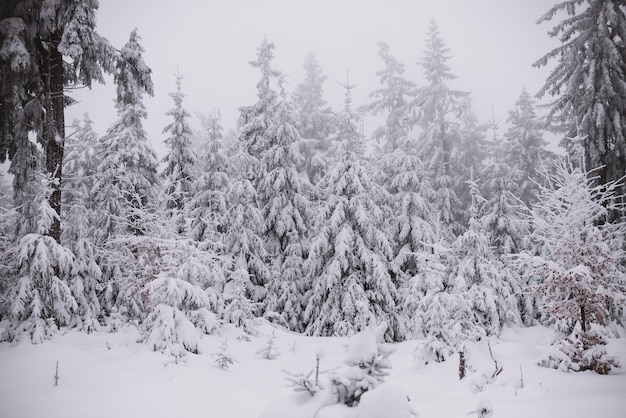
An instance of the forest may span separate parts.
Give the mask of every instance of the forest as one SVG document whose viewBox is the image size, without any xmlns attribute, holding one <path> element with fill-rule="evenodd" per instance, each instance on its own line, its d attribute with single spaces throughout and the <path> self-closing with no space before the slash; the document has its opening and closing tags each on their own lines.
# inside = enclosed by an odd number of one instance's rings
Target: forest
<svg viewBox="0 0 626 418">
<path fill-rule="evenodd" d="M 405 68 L 385 42 L 378 44 L 380 86 L 369 94 L 368 103 L 353 103 L 349 76 L 344 83 L 344 108 L 332 109 L 324 98 L 325 73 L 313 51 L 302 65 L 307 77 L 290 89 L 281 70 L 274 67 L 274 43 L 264 38 L 249 63 L 258 73 L 256 102 L 242 105 L 236 130 L 225 132 L 218 110 L 194 117 L 185 107 L 185 78 L 178 73 L 165 126 L 167 154 L 160 161 L 143 127 L 147 115 L 143 100 L 154 93 L 149 62 L 144 62 L 142 40 L 136 29 L 119 49 L 98 34 L 96 27 L 97 0 L 11 0 L 0 3 L 0 161 L 8 164 L 8 173 L 0 175 L 11 187 L 0 192 L 0 341 L 43 343 L 67 328 L 87 333 L 134 324 L 148 348 L 179 358 L 197 352 L 202 335 L 218 333 L 225 324 L 233 324 L 245 334 L 255 336 L 258 317 L 303 335 L 322 337 L 351 336 L 384 323 L 382 337 L 387 342 L 418 340 L 418 362 L 442 362 L 464 350 L 464 344 L 499 335 L 505 327 L 549 326 L 559 336 L 544 363 L 546 367 L 608 374 L 620 365 L 603 347 L 626 321 L 626 229 L 624 176 L 626 172 L 626 4 L 620 0 L 566 0 L 550 8 L 540 20 L 555 23 L 551 33 L 561 44 L 533 63 L 536 67 L 555 66 L 537 96 L 522 88 L 501 136 L 494 122 L 482 124 L 473 113 L 470 93 L 449 86 L 456 75 L 448 63 L 452 54 L 434 19 L 428 28 L 419 63 L 426 82 L 418 83 L 404 77 Z M 116 117 L 102 137 L 95 133 L 90 117 L 66 122 L 64 111 L 73 101 L 67 89 L 104 81 L 106 74 L 114 76 Z M 556 154 L 547 149 L 546 132 L 558 135 L 564 153 Z M 365 135 L 360 122 L 368 114 L 381 122 L 371 135 Z M 537 108 L 537 98 L 551 98 L 547 109 Z"/>
</svg>

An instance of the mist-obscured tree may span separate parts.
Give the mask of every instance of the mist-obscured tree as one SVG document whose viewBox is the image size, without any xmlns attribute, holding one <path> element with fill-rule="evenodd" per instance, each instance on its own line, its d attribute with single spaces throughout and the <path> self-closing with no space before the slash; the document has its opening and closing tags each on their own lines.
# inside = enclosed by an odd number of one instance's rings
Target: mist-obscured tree
<svg viewBox="0 0 626 418">
<path fill-rule="evenodd" d="M 385 125 L 376 129 L 373 134 L 373 139 L 383 143 L 383 151 L 390 152 L 398 148 L 398 141 L 407 135 L 411 128 L 410 119 L 410 109 L 409 104 L 411 97 L 415 92 L 415 84 L 403 77 L 404 69 L 404 64 L 400 63 L 390 52 L 390 47 L 385 42 L 378 43 L 379 50 L 378 54 L 384 64 L 384 68 L 376 72 L 380 79 L 381 88 L 373 91 L 368 95 L 373 101 L 360 108 L 364 111 L 376 115 L 385 115 Z"/>
<path fill-rule="evenodd" d="M 418 156 L 423 160 L 428 171 L 435 191 L 434 202 L 441 223 L 451 231 L 458 230 L 457 221 L 461 207 L 455 188 L 454 157 L 457 150 L 456 146 L 461 142 L 461 118 L 468 110 L 468 93 L 451 89 L 447 82 L 454 79 L 447 62 L 450 58 L 449 51 L 441 37 L 436 23 L 431 21 L 427 34 L 426 46 L 421 64 L 427 84 L 417 90 L 416 105 L 416 123 L 421 129 L 418 148 Z"/>
<path fill-rule="evenodd" d="M 545 66 L 552 61 L 556 61 L 556 65 L 538 95 L 543 96 L 547 93 L 555 98 L 548 115 L 548 119 L 556 119 L 568 124 L 567 137 L 580 137 L 585 151 L 585 166 L 587 170 L 598 169 L 595 173 L 599 185 L 622 178 L 626 170 L 626 85 L 624 81 L 626 74 L 626 8 L 622 1 L 606 0 L 568 0 L 557 3 L 539 19 L 538 23 L 552 20 L 558 13 L 565 12 L 566 16 L 549 32 L 549 36 L 558 38 L 562 44 L 549 52 L 533 65 L 540 67 Z M 622 185 L 620 189 L 623 195 L 626 188 Z"/>
<path fill-rule="evenodd" d="M 248 62 L 252 67 L 257 68 L 260 72 L 261 77 L 257 85 L 257 102 L 252 105 L 240 108 L 240 114 L 238 125 L 240 130 L 239 135 L 248 153 L 255 158 L 259 158 L 260 153 L 267 148 L 267 141 L 265 137 L 265 132 L 269 124 L 268 118 L 270 113 L 269 110 L 274 105 L 278 95 L 272 82 L 274 80 L 278 81 L 281 75 L 281 73 L 270 66 L 274 57 L 274 45 L 265 38 L 257 49 L 257 54 L 255 60 Z M 259 179 L 262 177 L 262 173 L 256 173 Z"/>
<path fill-rule="evenodd" d="M 508 121 L 510 125 L 504 135 L 502 162 L 508 166 L 509 172 L 508 176 L 513 180 L 515 187 L 509 190 L 530 207 L 537 200 L 538 184 L 542 179 L 540 174 L 550 159 L 550 152 L 545 148 L 547 143 L 542 134 L 543 123 L 536 113 L 534 99 L 523 89 L 513 109 L 509 113 Z"/>
<path fill-rule="evenodd" d="M 334 130 L 335 115 L 323 97 L 323 84 L 327 78 L 324 73 L 314 53 L 309 51 L 303 66 L 306 74 L 303 82 L 297 85 L 292 97 L 298 113 L 298 130 L 302 139 L 300 147 L 304 160 L 304 168 L 307 173 L 311 183 L 316 183 L 323 175 L 327 166 L 324 158 L 329 146 L 329 139 Z"/>
<path fill-rule="evenodd" d="M 82 121 L 74 120 L 71 126 L 72 134 L 66 140 L 65 149 L 64 166 L 65 180 L 63 202 L 71 205 L 80 203 L 87 208 L 91 210 L 94 206 L 91 193 L 96 175 L 96 168 L 99 160 L 98 149 L 98 135 L 93 129 L 93 122 L 87 113 L 84 113 Z"/>
<path fill-rule="evenodd" d="M 176 91 L 169 94 L 174 102 L 174 108 L 170 109 L 166 114 L 174 120 L 164 128 L 163 133 L 169 133 L 169 137 L 164 141 L 168 148 L 168 152 L 162 161 L 165 166 L 161 174 L 164 178 L 165 208 L 166 216 L 172 219 L 177 231 L 181 233 L 186 230 L 184 208 L 192 194 L 192 185 L 194 178 L 194 167 L 197 157 L 192 145 L 192 132 L 188 122 L 190 115 L 183 107 L 184 94 L 180 91 L 183 77 L 177 72 L 176 77 Z"/>
<path fill-rule="evenodd" d="M 226 232 L 225 228 L 228 204 L 227 190 L 232 180 L 230 176 L 230 161 L 227 155 L 227 149 L 220 120 L 221 116 L 220 111 L 216 109 L 208 115 L 199 115 L 202 129 L 196 134 L 199 150 L 196 164 L 191 198 L 187 206 L 187 215 L 190 219 L 190 228 L 189 235 L 195 240 L 202 242 L 205 248 L 210 248 L 220 254 L 223 250 L 223 240 L 222 235 Z"/>
</svg>

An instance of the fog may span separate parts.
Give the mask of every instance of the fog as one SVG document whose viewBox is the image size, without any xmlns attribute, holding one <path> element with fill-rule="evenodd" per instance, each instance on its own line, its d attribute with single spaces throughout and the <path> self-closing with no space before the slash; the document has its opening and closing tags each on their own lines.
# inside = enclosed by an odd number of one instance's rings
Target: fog
<svg viewBox="0 0 626 418">
<path fill-rule="evenodd" d="M 100 2 L 97 31 L 119 48 L 124 45 L 131 30 L 136 27 L 143 40 L 146 62 L 152 68 L 155 96 L 144 100 L 149 114 L 144 126 L 158 153 L 163 154 L 163 127 L 170 123 L 164 113 L 173 106 L 168 93 L 175 89 L 174 75 L 178 69 L 184 76 L 182 88 L 186 96 L 184 107 L 191 112 L 207 112 L 216 107 L 221 109 L 224 128 L 235 128 L 239 107 L 254 103 L 259 72 L 249 65 L 265 35 L 275 46 L 274 67 L 287 76 L 290 91 L 304 79 L 303 61 L 308 52 L 313 51 L 328 78 L 325 84 L 325 97 L 335 110 L 341 107 L 343 90 L 339 83 L 345 81 L 347 69 L 354 86 L 354 103 L 356 107 L 367 103 L 367 95 L 379 85 L 376 73 L 383 66 L 377 54 L 377 43 L 383 41 L 390 45 L 392 54 L 405 65 L 407 77 L 420 85 L 423 73 L 418 63 L 423 55 L 425 34 L 430 20 L 434 18 L 450 51 L 450 66 L 457 79 L 452 82 L 453 88 L 471 92 L 474 110 L 482 124 L 494 118 L 504 127 L 508 113 L 524 87 L 534 95 L 545 81 L 549 70 L 531 67 L 534 62 L 558 43 L 547 35 L 550 25 L 536 25 L 536 21 L 550 6 L 543 0 L 445 0 L 441 1 L 399 0 L 384 1 L 330 0 L 306 1 L 280 0 L 180 1 L 152 0 L 133 1 L 108 0 Z M 94 121 L 96 131 L 101 135 L 115 119 L 114 98 L 116 88 L 109 77 L 107 84 L 71 92 L 79 103 L 67 109 L 67 123 L 87 112 Z M 365 132 L 375 129 L 376 120 L 365 119 Z"/>
</svg>

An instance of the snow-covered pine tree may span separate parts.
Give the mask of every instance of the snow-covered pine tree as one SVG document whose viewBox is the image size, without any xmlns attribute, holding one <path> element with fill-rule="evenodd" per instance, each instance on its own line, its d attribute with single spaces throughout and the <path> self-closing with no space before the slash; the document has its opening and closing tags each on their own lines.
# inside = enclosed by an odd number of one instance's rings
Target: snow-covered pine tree
<svg viewBox="0 0 626 418">
<path fill-rule="evenodd" d="M 451 161 L 452 163 L 451 172 L 454 173 L 455 193 L 460 202 L 461 207 L 456 212 L 455 224 L 460 226 L 457 230 L 457 234 L 464 232 L 469 226 L 469 221 L 472 215 L 468 209 L 472 206 L 474 197 L 468 184 L 472 182 L 475 176 L 483 170 L 487 147 L 485 135 L 486 126 L 479 126 L 475 115 L 471 109 L 469 98 L 467 99 L 467 107 L 461 116 L 460 136 L 453 149 Z"/>
<path fill-rule="evenodd" d="M 383 151 L 391 152 L 398 147 L 398 142 L 401 138 L 406 137 L 411 128 L 409 115 L 410 109 L 409 103 L 411 95 L 415 93 L 415 84 L 403 77 L 404 69 L 404 64 L 400 63 L 390 52 L 390 47 L 385 42 L 378 43 L 379 50 L 378 54 L 384 63 L 384 68 L 376 73 L 379 77 L 382 87 L 368 94 L 373 101 L 359 109 L 376 115 L 385 114 L 385 125 L 376 129 L 373 134 L 373 138 L 379 143 L 383 141 Z"/>
<path fill-rule="evenodd" d="M 175 225 L 177 233 L 182 233 L 186 230 L 184 208 L 191 197 L 194 175 L 193 170 L 196 163 L 197 157 L 192 147 L 192 132 L 188 122 L 190 115 L 183 107 L 184 95 L 181 90 L 183 76 L 177 72 L 175 76 L 176 80 L 176 91 L 169 94 L 174 102 L 174 108 L 165 113 L 174 120 L 164 128 L 163 132 L 170 134 L 165 141 L 169 151 L 163 159 L 164 168 L 161 174 L 164 179 L 164 207 L 166 217 L 170 218 Z"/>
<path fill-rule="evenodd" d="M 51 336 L 59 327 L 70 325 L 76 316 L 77 305 L 69 285 L 69 280 L 74 267 L 74 258 L 72 252 L 62 246 L 52 237 L 47 234 L 58 214 L 49 204 L 49 196 L 54 190 L 49 184 L 55 180 L 43 174 L 39 174 L 37 192 L 34 199 L 38 204 L 39 212 L 37 231 L 25 235 L 20 239 L 17 266 L 18 270 L 14 277 L 9 276 L 10 283 L 3 299 L 2 307 L 3 317 L 9 321 L 0 338 L 4 341 L 15 341 L 27 335 L 33 343 L 40 343 Z"/>
<path fill-rule="evenodd" d="M 194 240 L 202 242 L 204 248 L 210 248 L 218 253 L 223 254 L 223 240 L 221 234 L 225 233 L 228 200 L 227 191 L 231 182 L 229 165 L 230 161 L 226 154 L 227 150 L 220 120 L 221 116 L 219 110 L 217 108 L 209 114 L 200 116 L 202 130 L 196 134 L 199 148 L 198 157 L 196 164 L 191 198 L 187 205 L 187 215 L 190 219 L 190 229 L 189 234 Z"/>
<path fill-rule="evenodd" d="M 54 180 L 51 184 L 50 206 L 57 214 L 46 233 L 59 242 L 61 234 L 61 197 L 65 130 L 64 109 L 71 102 L 65 94 L 68 87 L 77 85 L 90 86 L 93 81 L 104 82 L 102 71 L 112 72 L 112 61 L 115 55 L 113 47 L 95 32 L 97 0 L 81 1 L 32 2 L 24 0 L 10 1 L 0 4 L 0 65 L 3 81 L 0 91 L 0 161 L 28 156 L 32 153 L 23 153 L 19 148 L 30 147 L 29 141 L 25 141 L 28 131 L 36 131 L 43 149 L 44 159 L 43 170 Z"/>
<path fill-rule="evenodd" d="M 347 354 L 344 364 L 344 368 L 333 372 L 330 376 L 331 392 L 337 397 L 337 402 L 345 404 L 350 407 L 354 407 L 358 405 L 363 394 L 374 389 L 384 382 L 384 378 L 388 375 L 388 369 L 392 368 L 389 360 L 392 350 L 384 342 L 386 323 L 364 329 L 350 339 L 347 345 Z"/>
<path fill-rule="evenodd" d="M 274 106 L 278 95 L 272 84 L 272 80 L 277 80 L 281 77 L 281 73 L 271 67 L 272 62 L 274 55 L 273 51 L 275 46 L 265 38 L 257 49 L 257 55 L 255 61 L 250 61 L 250 65 L 260 70 L 261 78 L 257 84 L 257 102 L 252 105 L 240 108 L 240 115 L 238 123 L 240 129 L 239 136 L 247 151 L 253 157 L 258 158 L 267 145 L 265 136 L 265 132 L 269 124 L 268 118 L 270 114 L 269 109 Z M 261 179 L 263 173 L 249 173 L 255 176 L 256 181 Z"/>
<path fill-rule="evenodd" d="M 230 150 L 235 154 L 231 157 L 229 176 L 231 181 L 226 192 L 227 199 L 227 208 L 224 227 L 224 253 L 233 258 L 229 270 L 227 283 L 235 280 L 237 275 L 247 278 L 246 289 L 246 296 L 254 303 L 260 302 L 265 298 L 267 290 L 266 286 L 271 278 L 271 273 L 266 261 L 267 256 L 263 234 L 265 227 L 264 219 L 259 206 L 257 192 L 252 183 L 245 175 L 253 169 L 249 168 L 259 162 L 248 154 L 243 143 L 238 142 L 236 147 Z M 258 316 L 262 312 L 255 312 Z"/>
<path fill-rule="evenodd" d="M 585 165 L 587 170 L 596 169 L 597 185 L 620 180 L 626 171 L 626 118 L 624 108 L 626 101 L 626 87 L 623 82 L 626 77 L 626 8 L 622 1 L 606 0 L 567 0 L 558 3 L 539 19 L 539 23 L 551 20 L 561 11 L 568 15 L 549 32 L 550 36 L 559 38 L 561 45 L 546 54 L 533 65 L 540 67 L 554 60 L 558 61 L 538 96 L 549 94 L 555 98 L 547 117 L 569 123 L 567 137 L 582 137 L 585 154 Z M 619 195 L 626 193 L 626 186 L 621 185 Z"/>
<path fill-rule="evenodd" d="M 96 175 L 98 137 L 92 127 L 93 122 L 86 113 L 81 121 L 75 120 L 72 126 L 73 133 L 66 139 L 64 169 L 64 177 L 63 212 L 68 214 L 67 219 L 62 220 L 62 241 L 74 254 L 74 266 L 70 281 L 70 287 L 77 304 L 77 316 L 73 321 L 84 330 L 90 332 L 97 329 L 101 308 L 99 297 L 102 284 L 102 272 L 97 263 L 97 251 L 93 238 L 95 236 L 93 222 L 94 205 L 91 193 Z"/>
<path fill-rule="evenodd" d="M 98 148 L 101 159 L 97 167 L 97 174 L 93 190 L 96 207 L 99 211 L 99 229 L 101 241 L 112 235 L 128 233 L 141 236 L 143 227 L 137 218 L 140 211 L 146 208 L 154 196 L 154 188 L 157 183 L 157 164 L 156 154 L 149 144 L 142 122 L 147 115 L 143 101 L 143 92 L 153 95 L 153 86 L 150 75 L 151 71 L 146 65 L 142 56 L 143 51 L 137 31 L 133 30 L 116 63 L 115 81 L 117 85 L 117 96 L 116 105 L 119 116 L 100 141 Z"/>
<path fill-rule="evenodd" d="M 146 344 L 155 351 L 179 358 L 189 353 L 199 353 L 199 341 L 202 335 L 214 333 L 220 326 L 217 316 L 222 306 L 221 292 L 216 291 L 223 287 L 225 279 L 219 264 L 212 253 L 199 248 L 196 241 L 177 237 L 175 232 L 170 239 L 159 240 L 155 242 L 159 257 L 152 260 L 154 273 L 151 280 L 145 287 L 149 300 L 150 309 L 144 322 Z"/>
<path fill-rule="evenodd" d="M 355 114 L 351 108 L 350 86 L 346 84 L 346 107 L 340 118 L 340 128 L 332 149 L 337 161 L 334 166 L 317 184 L 320 205 L 307 266 L 308 273 L 313 287 L 306 309 L 307 333 L 311 335 L 330 336 L 341 336 L 352 335 L 380 321 L 388 324 L 386 338 L 390 340 L 401 340 L 404 336 L 404 325 L 398 313 L 396 285 L 394 281 L 393 251 L 388 235 L 386 214 L 379 202 L 389 202 L 388 194 L 376 181 L 379 172 L 371 165 L 360 158 L 363 148 L 363 141 L 355 123 Z"/>
<path fill-rule="evenodd" d="M 478 340 L 483 336 L 499 335 L 502 326 L 507 324 L 514 325 L 519 323 L 518 305 L 514 294 L 515 290 L 513 275 L 506 269 L 490 246 L 483 222 L 483 218 L 480 212 L 484 201 L 480 193 L 478 184 L 474 181 L 469 184 L 472 204 L 469 210 L 470 216 L 469 225 L 466 231 L 458 237 L 454 245 L 455 257 L 458 261 L 454 269 L 454 280 L 451 292 L 463 298 L 469 310 L 457 320 L 466 322 L 463 336 L 468 340 Z"/>
<path fill-rule="evenodd" d="M 508 121 L 510 125 L 504 135 L 502 162 L 508 166 L 508 176 L 514 183 L 515 187 L 508 189 L 524 203 L 529 206 L 536 202 L 538 183 L 542 180 L 540 174 L 551 158 L 551 153 L 545 149 L 547 142 L 543 139 L 542 130 L 543 123 L 536 114 L 535 104 L 531 96 L 523 89 L 513 109 L 509 113 Z"/>
<path fill-rule="evenodd" d="M 327 166 L 325 155 L 330 145 L 330 137 L 334 130 L 335 115 L 323 97 L 323 83 L 327 79 L 314 53 L 309 51 L 303 66 L 306 74 L 303 82 L 297 86 L 293 96 L 293 101 L 298 112 L 297 125 L 301 138 L 300 148 L 304 159 L 304 168 L 311 183 L 316 183 L 325 173 Z"/>
<path fill-rule="evenodd" d="M 265 314 L 269 319 L 278 314 L 282 319 L 280 321 L 294 331 L 302 331 L 303 302 L 302 297 L 309 287 L 304 281 L 306 275 L 303 264 L 308 252 L 307 236 L 310 224 L 310 204 L 308 196 L 310 189 L 308 181 L 299 171 L 303 159 L 299 150 L 300 137 L 295 125 L 295 109 L 283 92 L 273 107 L 267 110 L 271 113 L 265 135 L 267 148 L 260 154 L 260 164 L 264 177 L 258 182 L 257 189 L 265 228 L 264 232 L 265 246 L 270 261 L 271 277 L 267 285 L 267 294 L 264 300 Z"/>
<path fill-rule="evenodd" d="M 468 111 L 468 93 L 451 89 L 447 82 L 455 78 L 446 62 L 451 58 L 440 35 L 437 25 L 433 19 L 429 26 L 424 56 L 420 64 L 424 70 L 426 85 L 417 89 L 415 102 L 416 110 L 416 123 L 421 129 L 419 140 L 418 156 L 423 160 L 428 171 L 435 191 L 434 203 L 441 222 L 449 231 L 448 235 L 460 229 L 454 222 L 460 217 L 461 206 L 455 190 L 456 183 L 453 171 L 453 158 L 458 150 L 454 148 L 461 142 L 460 122 L 462 115 Z"/>
<path fill-rule="evenodd" d="M 143 93 L 153 94 L 150 68 L 145 63 L 142 56 L 143 51 L 137 31 L 133 30 L 126 45 L 122 48 L 116 61 L 115 80 L 117 87 L 117 105 L 118 117 L 98 144 L 98 153 L 101 157 L 97 169 L 97 174 L 92 191 L 96 208 L 96 243 L 106 285 L 104 306 L 108 311 L 114 304 L 129 303 L 132 315 L 139 315 L 143 309 L 141 297 L 138 291 L 143 285 L 142 280 L 150 280 L 150 270 L 143 263 L 158 258 L 157 249 L 150 241 L 142 242 L 153 222 L 150 208 L 156 207 L 157 163 L 156 154 L 149 144 L 141 122 L 147 116 L 143 100 Z"/>
<path fill-rule="evenodd" d="M 23 126 L 17 125 L 15 129 L 16 133 L 16 150 L 8 170 L 13 177 L 12 192 L 13 210 L 11 214 L 13 219 L 12 226 L 9 231 L 11 240 L 17 241 L 27 234 L 36 232 L 38 228 L 38 222 L 39 210 L 37 201 L 35 197 L 40 188 L 41 174 L 43 162 L 43 157 L 38 146 L 29 139 L 28 133 Z"/>
<path fill-rule="evenodd" d="M 224 303 L 223 319 L 227 322 L 233 324 L 240 329 L 246 334 L 254 335 L 258 332 L 255 327 L 254 320 L 259 310 L 257 304 L 252 302 L 248 296 L 250 292 L 247 288 L 250 284 L 250 278 L 245 266 L 237 263 L 234 267 L 223 293 Z M 242 261 L 244 260 L 240 257 L 236 261 Z"/>
<path fill-rule="evenodd" d="M 406 309 L 404 315 L 410 325 L 414 312 L 412 298 L 420 298 L 423 294 L 413 294 L 410 289 L 410 284 L 417 274 L 422 274 L 427 266 L 425 260 L 431 253 L 432 246 L 437 242 L 440 229 L 437 215 L 434 211 L 432 204 L 434 192 L 422 162 L 417 156 L 415 150 L 416 140 L 411 136 L 405 136 L 397 141 L 397 148 L 392 152 L 386 153 L 382 159 L 382 164 L 387 168 L 387 172 L 392 175 L 388 188 L 391 195 L 391 206 L 394 214 L 391 218 L 390 227 L 394 248 L 394 258 L 393 262 L 400 275 L 396 280 L 399 286 L 400 306 Z M 414 332 L 409 325 L 409 333 Z"/>
<path fill-rule="evenodd" d="M 591 331 L 590 324 L 604 325 L 613 320 L 623 321 L 623 307 L 626 300 L 626 276 L 623 267 L 626 226 L 625 222 L 607 222 L 610 211 L 620 211 L 624 208 L 615 205 L 614 200 L 619 185 L 613 182 L 597 186 L 593 171 L 587 172 L 566 162 L 561 162 L 556 168 L 556 173 L 546 178 L 550 186 L 541 186 L 538 201 L 529 212 L 528 219 L 532 229 L 530 237 L 534 245 L 534 253 L 520 253 L 519 260 L 525 268 L 526 276 L 532 280 L 529 291 L 543 299 L 543 309 L 548 315 L 549 322 L 556 323 L 559 330 L 569 334 L 578 323 L 583 333 Z"/>
<path fill-rule="evenodd" d="M 505 148 L 500 138 L 494 138 L 490 154 L 490 163 L 486 165 L 482 173 L 486 179 L 481 187 L 486 200 L 483 205 L 483 220 L 490 245 L 499 257 L 517 253 L 524 249 L 524 243 L 527 232 L 527 225 L 522 216 L 522 202 L 514 195 L 513 191 L 518 190 L 515 175 L 511 172 L 515 170 L 507 164 L 504 157 Z"/>
<path fill-rule="evenodd" d="M 85 113 L 82 120 L 74 120 L 71 128 L 72 132 L 66 140 L 63 171 L 65 184 L 64 186 L 63 203 L 68 205 L 69 210 L 73 204 L 82 203 L 83 206 L 91 210 L 94 208 L 93 200 L 91 194 L 93 187 L 98 161 L 97 146 L 98 148 L 98 134 L 92 129 L 93 122 L 88 114 Z"/>
</svg>

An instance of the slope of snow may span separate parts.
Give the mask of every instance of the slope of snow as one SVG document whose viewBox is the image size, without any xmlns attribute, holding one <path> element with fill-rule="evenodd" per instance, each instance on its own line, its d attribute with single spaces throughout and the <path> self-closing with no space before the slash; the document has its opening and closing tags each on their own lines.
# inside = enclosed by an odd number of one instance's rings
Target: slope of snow
<svg viewBox="0 0 626 418">
<path fill-rule="evenodd" d="M 15 345 L 0 343 L 0 417 L 13 418 L 45 417 L 49 418 L 174 417 L 234 417 L 293 418 L 303 417 L 348 418 L 393 417 L 408 418 L 409 406 L 423 418 L 459 417 L 478 410 L 480 405 L 491 404 L 494 417 L 520 418 L 553 416 L 623 418 L 626 410 L 626 373 L 622 368 L 614 375 L 601 376 L 591 372 L 567 373 L 538 367 L 536 363 L 552 342 L 552 330 L 540 327 L 505 330 L 501 337 L 490 341 L 494 357 L 503 367 L 503 372 L 490 383 L 494 365 L 485 343 L 468 346 L 468 375 L 462 382 L 458 378 L 458 356 L 447 361 L 414 368 L 412 357 L 416 342 L 396 344 L 391 358 L 392 370 L 384 385 L 364 395 L 359 406 L 354 408 L 334 404 L 334 399 L 325 390 L 312 398 L 306 393 L 296 393 L 286 385 L 284 370 L 292 372 L 307 372 L 315 367 L 316 353 L 323 351 L 321 381 L 346 358 L 346 338 L 310 338 L 277 329 L 275 342 L 281 354 L 276 360 L 265 360 L 254 354 L 265 346 L 274 328 L 266 324 L 260 327 L 260 335 L 245 342 L 230 337 L 228 347 L 237 362 L 227 370 L 217 367 L 211 354 L 219 352 L 221 342 L 230 335 L 205 337 L 201 342 L 201 355 L 188 355 L 177 362 L 174 358 L 153 352 L 138 342 L 140 335 L 133 327 L 127 327 L 114 334 L 101 332 L 88 335 L 72 331 L 39 345 L 22 342 Z M 607 350 L 626 366 L 626 343 L 624 339 L 612 339 Z M 59 361 L 59 385 L 54 385 L 55 364 Z M 411 402 L 400 404 L 407 396 Z"/>
</svg>

